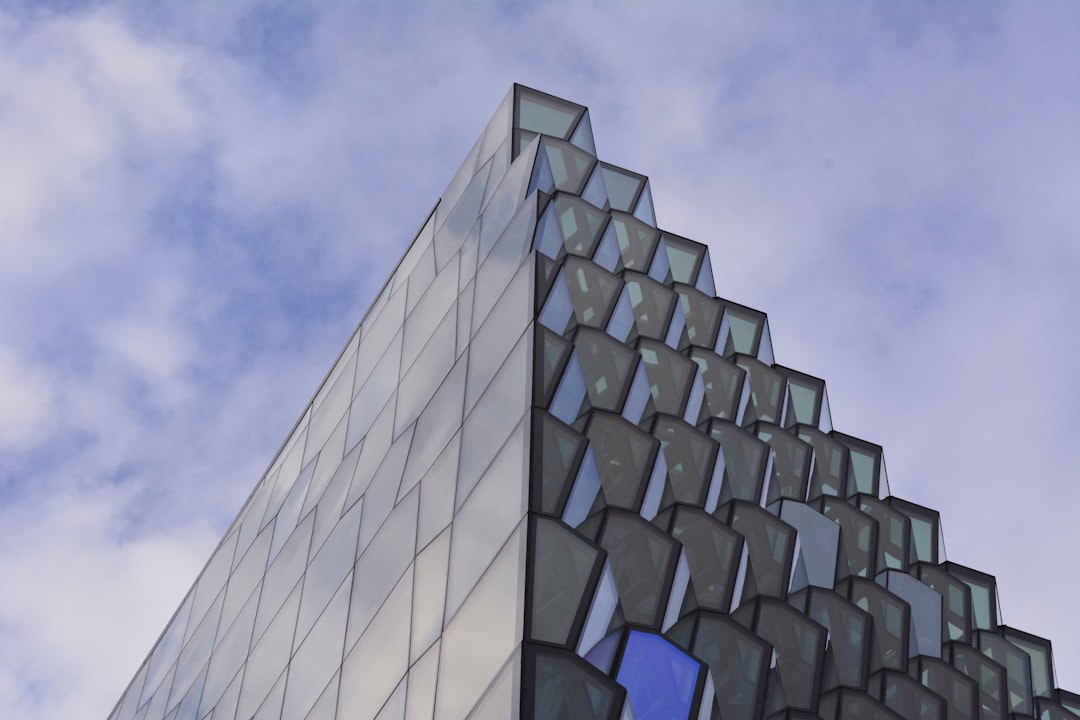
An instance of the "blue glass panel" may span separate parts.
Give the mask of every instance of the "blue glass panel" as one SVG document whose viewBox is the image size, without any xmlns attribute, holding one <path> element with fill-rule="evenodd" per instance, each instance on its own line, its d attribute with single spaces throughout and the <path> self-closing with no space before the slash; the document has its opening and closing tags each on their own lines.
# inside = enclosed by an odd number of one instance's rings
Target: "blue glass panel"
<svg viewBox="0 0 1080 720">
<path fill-rule="evenodd" d="M 693 708 L 698 679 L 701 669 L 700 664 L 661 636 L 641 631 L 630 631 L 616 680 L 627 689 L 629 700 L 636 720 L 674 720 L 688 717 Z"/>
</svg>

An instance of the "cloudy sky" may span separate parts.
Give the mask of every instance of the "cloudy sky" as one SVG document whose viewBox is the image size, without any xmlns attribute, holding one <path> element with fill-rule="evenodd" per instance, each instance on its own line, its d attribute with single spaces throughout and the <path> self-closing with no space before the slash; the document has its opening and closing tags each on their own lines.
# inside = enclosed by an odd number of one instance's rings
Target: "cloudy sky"
<svg viewBox="0 0 1080 720">
<path fill-rule="evenodd" d="M 650 176 L 660 226 L 711 245 L 719 295 L 769 312 L 777 362 L 826 378 L 837 429 L 884 445 L 893 494 L 941 510 L 949 559 L 996 574 L 1005 623 L 1055 640 L 1058 685 L 1080 691 L 1080 633 L 1075 508 L 1080 500 L 1080 325 L 1074 315 L 1080 295 L 1080 5 L 1009 3 L 682 3 L 416 4 L 406 11 L 391 3 L 35 3 L 0 0 L 0 718 L 104 718 L 511 83 L 521 82 L 590 106 L 600 157 Z"/>
</svg>

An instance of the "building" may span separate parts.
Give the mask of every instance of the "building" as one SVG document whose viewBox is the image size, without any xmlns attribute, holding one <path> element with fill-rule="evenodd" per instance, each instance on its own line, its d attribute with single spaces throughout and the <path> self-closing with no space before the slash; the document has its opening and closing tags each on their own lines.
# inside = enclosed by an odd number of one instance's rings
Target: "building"
<svg viewBox="0 0 1080 720">
<path fill-rule="evenodd" d="M 412 720 L 779 718 L 1066 719 L 1080 717 L 1080 696 L 1056 689 L 1049 641 L 1000 624 L 994 577 L 944 559 L 936 511 L 890 496 L 881 447 L 833 429 L 824 381 L 775 363 L 765 314 L 716 297 L 707 247 L 657 228 L 647 177 L 598 161 L 585 107 L 516 85 L 500 106 L 113 712 L 109 720 L 355 719 Z"/>
</svg>

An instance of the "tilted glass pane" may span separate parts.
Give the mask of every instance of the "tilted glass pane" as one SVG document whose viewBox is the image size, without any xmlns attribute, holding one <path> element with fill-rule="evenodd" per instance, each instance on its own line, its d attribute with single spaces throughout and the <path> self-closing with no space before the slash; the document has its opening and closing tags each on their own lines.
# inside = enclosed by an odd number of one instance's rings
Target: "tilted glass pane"
<svg viewBox="0 0 1080 720">
<path fill-rule="evenodd" d="M 584 619 L 584 613 L 588 608 L 590 581 L 598 577 L 602 554 L 599 549 L 556 520 L 539 517 L 535 520 L 534 539 L 531 549 L 532 584 L 531 595 L 530 638 L 560 645 L 574 644 L 577 639 L 570 634 Z"/>
<path fill-rule="evenodd" d="M 648 475 L 652 468 L 658 444 L 655 440 L 619 416 L 597 411 L 593 413 L 586 433 L 589 439 L 596 461 L 600 481 L 607 504 L 613 507 L 638 511 L 644 498 Z"/>
</svg>

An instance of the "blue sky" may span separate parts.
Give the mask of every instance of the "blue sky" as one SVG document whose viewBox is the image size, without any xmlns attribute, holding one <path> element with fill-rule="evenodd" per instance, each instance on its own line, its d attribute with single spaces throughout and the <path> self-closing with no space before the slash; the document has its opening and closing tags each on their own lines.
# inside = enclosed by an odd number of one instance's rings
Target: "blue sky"
<svg viewBox="0 0 1080 720">
<path fill-rule="evenodd" d="M 827 379 L 835 427 L 884 446 L 893 493 L 941 511 L 949 559 L 997 575 L 1005 623 L 1054 640 L 1059 686 L 1080 690 L 1080 627 L 1074 609 L 1080 574 L 1072 558 L 1080 460 L 1077 303 L 1080 299 L 1080 6 L 1057 3 L 667 3 L 584 2 L 531 4 L 199 3 L 36 4 L 0 1 L 0 577 L 0 716 L 8 718 L 104 718 L 511 83 L 521 82 L 590 106 L 600 157 L 650 176 L 660 226 L 710 245 L 719 295 L 769 312 L 777 362 Z"/>
</svg>

